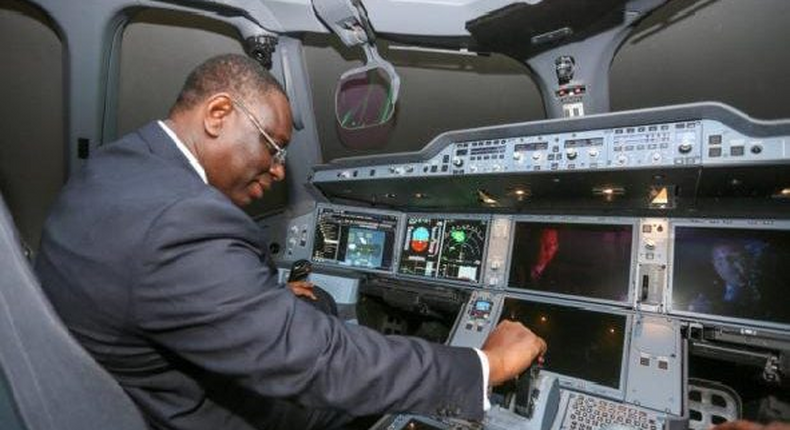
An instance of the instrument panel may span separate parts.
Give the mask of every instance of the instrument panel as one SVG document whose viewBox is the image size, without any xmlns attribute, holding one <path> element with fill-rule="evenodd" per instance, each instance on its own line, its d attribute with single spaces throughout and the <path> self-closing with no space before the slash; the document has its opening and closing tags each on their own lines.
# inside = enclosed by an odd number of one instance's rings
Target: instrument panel
<svg viewBox="0 0 790 430">
<path fill-rule="evenodd" d="M 440 279 L 478 284 L 481 279 L 488 235 L 489 218 L 439 217 L 426 214 L 424 215 L 407 215 L 398 274 Z"/>
<path fill-rule="evenodd" d="M 407 213 L 322 204 L 316 207 L 310 255 L 313 262 L 319 266 L 375 273 L 396 279 L 417 280 L 440 286 L 483 289 L 615 306 L 691 319 L 774 329 L 790 329 L 790 314 L 783 300 L 784 287 L 790 283 L 790 275 L 784 268 L 790 266 L 790 220 L 696 219 L 514 215 L 474 215 Z M 487 282 L 493 274 L 499 275 L 497 282 Z"/>
</svg>

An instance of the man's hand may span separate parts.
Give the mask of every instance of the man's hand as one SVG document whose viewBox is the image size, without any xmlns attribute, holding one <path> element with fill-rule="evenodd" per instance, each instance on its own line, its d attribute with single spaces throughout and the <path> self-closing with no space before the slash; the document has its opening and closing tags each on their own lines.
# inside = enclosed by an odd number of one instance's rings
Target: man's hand
<svg viewBox="0 0 790 430">
<path fill-rule="evenodd" d="M 744 420 L 738 420 L 720 424 L 711 428 L 711 430 L 790 430 L 790 423 L 785 423 L 776 421 L 767 425 L 763 425 L 758 423 Z"/>
<path fill-rule="evenodd" d="M 489 380 L 490 385 L 496 386 L 516 377 L 529 367 L 535 359 L 544 354 L 547 347 L 545 341 L 539 337 L 519 322 L 505 320 L 499 324 L 487 339 L 482 349 L 488 358 L 490 371 Z"/>
<path fill-rule="evenodd" d="M 308 297 L 316 302 L 317 298 L 313 292 L 313 284 L 308 281 L 294 281 L 286 284 L 296 296 Z"/>
</svg>

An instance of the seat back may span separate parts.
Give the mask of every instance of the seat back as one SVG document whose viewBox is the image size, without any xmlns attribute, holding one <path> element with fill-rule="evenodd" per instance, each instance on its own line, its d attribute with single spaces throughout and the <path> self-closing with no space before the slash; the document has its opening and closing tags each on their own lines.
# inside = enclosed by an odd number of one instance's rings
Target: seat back
<svg viewBox="0 0 790 430">
<path fill-rule="evenodd" d="M 71 336 L 47 300 L 20 249 L 20 243 L 10 215 L 0 194 L 0 421 L 2 429 L 21 430 L 93 430 L 146 430 L 147 426 L 140 412 L 114 379 L 95 362 L 92 358 Z"/>
</svg>

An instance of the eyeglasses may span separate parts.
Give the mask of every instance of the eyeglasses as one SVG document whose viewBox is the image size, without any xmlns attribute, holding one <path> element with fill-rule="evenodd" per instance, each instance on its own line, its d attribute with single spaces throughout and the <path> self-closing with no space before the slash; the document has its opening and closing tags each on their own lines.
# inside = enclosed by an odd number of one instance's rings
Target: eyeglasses
<svg viewBox="0 0 790 430">
<path fill-rule="evenodd" d="M 247 116 L 250 121 L 256 128 L 273 151 L 272 156 L 274 163 L 282 165 L 285 165 L 286 160 L 287 150 L 278 145 L 273 139 L 263 128 L 258 121 L 241 100 L 231 99 L 232 103 L 240 109 Z"/>
</svg>

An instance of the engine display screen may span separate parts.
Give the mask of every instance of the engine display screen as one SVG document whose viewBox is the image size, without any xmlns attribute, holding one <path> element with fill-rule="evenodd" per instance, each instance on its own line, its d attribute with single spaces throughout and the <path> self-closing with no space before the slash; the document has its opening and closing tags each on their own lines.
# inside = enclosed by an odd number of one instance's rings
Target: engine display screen
<svg viewBox="0 0 790 430">
<path fill-rule="evenodd" d="M 451 219 L 413 216 L 408 218 L 399 269 L 399 273 L 403 274 L 462 281 L 476 283 L 480 281 L 488 231 L 489 221 L 484 219 Z"/>
<path fill-rule="evenodd" d="M 579 308 L 552 304 L 531 302 L 513 298 L 506 298 L 500 320 L 508 319 L 520 322 L 546 341 L 548 348 L 544 358 L 544 369 L 559 374 L 595 383 L 604 386 L 618 389 L 620 386 L 627 320 L 626 316 L 593 311 Z"/>
<path fill-rule="evenodd" d="M 787 300 L 787 293 L 790 281 L 790 231 L 758 229 L 694 227 L 676 226 L 675 231 L 672 292 L 673 310 L 790 324 L 790 307 Z"/>
<path fill-rule="evenodd" d="M 319 209 L 316 222 L 312 254 L 313 262 L 328 263 L 354 267 L 388 271 L 392 269 L 393 254 L 398 222 L 398 217 L 394 215 L 375 213 L 367 213 L 348 210 L 324 207 Z"/>
<path fill-rule="evenodd" d="M 595 224 L 526 222 L 518 221 L 515 227 L 508 287 L 623 302 L 628 300 L 630 273 L 632 254 L 633 228 L 632 224 Z"/>
</svg>

